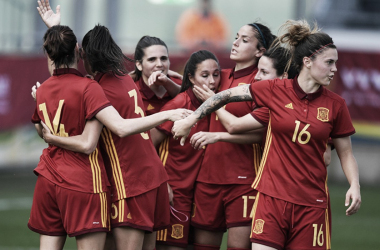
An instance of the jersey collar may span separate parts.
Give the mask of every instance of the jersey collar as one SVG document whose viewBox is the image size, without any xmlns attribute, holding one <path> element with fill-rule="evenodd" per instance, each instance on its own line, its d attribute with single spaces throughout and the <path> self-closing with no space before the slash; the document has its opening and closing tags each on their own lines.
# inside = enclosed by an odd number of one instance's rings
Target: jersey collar
<svg viewBox="0 0 380 250">
<path fill-rule="evenodd" d="M 321 85 L 320 87 L 317 91 L 313 93 L 309 93 L 309 94 L 304 92 L 299 85 L 298 80 L 298 76 L 296 76 L 293 80 L 293 88 L 295 92 L 299 99 L 306 99 L 310 101 L 311 101 L 319 97 L 322 93 L 324 88 Z"/>
<path fill-rule="evenodd" d="M 53 76 L 57 76 L 65 74 L 75 74 L 75 75 L 83 77 L 83 76 L 77 69 L 71 68 L 61 68 L 57 69 L 54 69 L 53 74 Z"/>
<path fill-rule="evenodd" d="M 138 83 L 140 87 L 141 90 L 146 98 L 149 99 L 153 98 L 155 95 L 155 94 L 144 82 L 142 76 L 138 81 Z"/>
<path fill-rule="evenodd" d="M 253 65 L 248 67 L 237 71 L 234 70 L 234 68 L 232 69 L 230 74 L 229 77 L 229 78 L 233 77 L 232 78 L 236 79 L 246 76 L 250 74 L 256 69 L 257 65 L 255 64 Z"/>
<path fill-rule="evenodd" d="M 195 108 L 198 108 L 202 104 L 195 95 L 194 92 L 193 93 L 191 86 L 190 88 L 186 90 L 186 92 L 190 98 L 191 102 Z"/>
</svg>

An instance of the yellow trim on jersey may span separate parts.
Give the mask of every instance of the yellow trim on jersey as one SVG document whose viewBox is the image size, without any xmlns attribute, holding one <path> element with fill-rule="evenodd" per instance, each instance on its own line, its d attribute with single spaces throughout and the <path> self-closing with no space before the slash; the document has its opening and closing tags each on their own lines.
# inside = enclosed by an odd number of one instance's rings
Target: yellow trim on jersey
<svg viewBox="0 0 380 250">
<path fill-rule="evenodd" d="M 254 204 L 252 210 L 252 220 L 251 229 L 250 238 L 252 238 L 252 231 L 254 227 L 255 217 L 256 212 L 257 208 L 257 205 L 259 201 L 259 198 L 260 192 L 257 192 Z"/>
<path fill-rule="evenodd" d="M 253 150 L 254 160 L 254 164 L 255 174 L 257 175 L 260 164 L 262 152 L 261 151 L 261 145 L 259 144 L 253 144 Z"/>
<path fill-rule="evenodd" d="M 160 158 L 163 164 L 164 167 L 166 164 L 167 159 L 169 152 L 169 139 L 171 138 L 167 137 L 166 137 L 162 143 L 160 144 L 159 151 Z"/>
<path fill-rule="evenodd" d="M 106 193 L 102 192 L 104 193 L 99 193 L 101 205 L 101 215 L 102 225 L 103 227 L 107 227 L 107 219 L 108 221 L 107 214 L 108 216 L 107 209 L 107 202 Z"/>
<path fill-rule="evenodd" d="M 98 158 L 98 149 L 96 148 L 94 152 L 89 155 L 89 159 L 92 172 L 93 181 L 93 185 L 94 193 L 99 193 L 103 191 L 102 186 L 101 170 L 99 165 Z"/>
<path fill-rule="evenodd" d="M 157 233 L 156 240 L 159 241 L 167 241 L 167 229 L 165 229 L 157 231 Z"/>
<path fill-rule="evenodd" d="M 329 197 L 328 187 L 327 182 L 328 184 L 328 179 L 326 176 L 325 185 L 326 195 L 328 204 L 327 204 L 328 206 L 326 210 L 325 215 L 326 237 L 326 249 L 331 249 L 331 237 L 329 223 L 330 223 L 329 219 L 329 215 L 328 210 L 329 206 L 331 205 L 329 201 L 330 200 Z"/>
<path fill-rule="evenodd" d="M 261 178 L 267 158 L 268 154 L 271 144 L 272 140 L 271 125 L 271 118 L 269 118 L 269 121 L 267 131 L 265 146 L 261 161 L 258 173 L 252 185 L 252 188 L 256 189 L 259 182 Z"/>
<path fill-rule="evenodd" d="M 124 212 L 125 214 L 124 207 L 125 207 L 124 202 L 125 204 L 125 199 L 123 199 L 118 201 L 119 205 L 118 203 L 119 207 L 119 222 L 124 222 Z"/>
<path fill-rule="evenodd" d="M 120 163 L 116 149 L 113 141 L 111 132 L 108 128 L 104 128 L 102 131 L 101 135 L 104 143 L 106 147 L 106 150 L 110 160 L 113 177 L 115 182 L 116 188 L 118 194 L 118 198 L 121 199 L 126 198 L 126 192 L 124 184 L 124 182 L 120 165 Z"/>
</svg>

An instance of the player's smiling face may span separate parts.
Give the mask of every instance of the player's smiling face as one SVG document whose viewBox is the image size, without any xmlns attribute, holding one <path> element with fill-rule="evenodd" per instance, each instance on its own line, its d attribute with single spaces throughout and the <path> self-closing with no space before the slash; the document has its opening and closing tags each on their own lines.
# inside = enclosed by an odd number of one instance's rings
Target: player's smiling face
<svg viewBox="0 0 380 250">
<path fill-rule="evenodd" d="M 210 89 L 215 92 L 218 89 L 220 81 L 220 69 L 218 64 L 215 60 L 211 59 L 207 59 L 197 65 L 197 66 L 194 77 L 190 76 L 189 78 L 193 85 L 195 85 L 201 88 L 205 85 Z"/>
<path fill-rule="evenodd" d="M 258 41 L 255 35 L 256 35 L 254 28 L 249 25 L 243 25 L 238 32 L 233 43 L 230 55 L 230 58 L 237 63 L 255 63 L 260 57 L 262 52 L 257 48 L 258 44 Z"/>
<path fill-rule="evenodd" d="M 161 45 L 153 45 L 144 49 L 144 55 L 141 62 L 136 62 L 136 65 L 139 70 L 142 71 L 142 76 L 145 83 L 148 79 L 152 73 L 156 71 L 160 71 L 166 75 L 167 75 L 170 65 L 169 57 L 168 56 L 168 52 L 165 46 Z"/>
<path fill-rule="evenodd" d="M 336 65 L 338 58 L 338 54 L 336 49 L 334 48 L 327 48 L 320 54 L 316 55 L 315 59 L 311 61 L 310 72 L 312 78 L 319 84 L 323 86 L 328 86 L 332 80 L 337 69 Z"/>
</svg>

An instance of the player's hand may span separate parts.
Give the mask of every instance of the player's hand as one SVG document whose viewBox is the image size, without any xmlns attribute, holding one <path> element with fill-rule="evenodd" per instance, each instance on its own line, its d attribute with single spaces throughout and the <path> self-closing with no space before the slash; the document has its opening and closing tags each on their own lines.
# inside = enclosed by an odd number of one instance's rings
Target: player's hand
<svg viewBox="0 0 380 250">
<path fill-rule="evenodd" d="M 39 0 L 37 9 L 42 19 L 47 27 L 49 28 L 55 25 L 59 25 L 61 20 L 60 7 L 60 5 L 59 4 L 56 8 L 56 13 L 54 13 L 50 6 L 49 1 L 50 0 Z"/>
<path fill-rule="evenodd" d="M 31 90 L 31 94 L 34 100 L 35 102 L 36 100 L 36 94 L 37 90 L 40 86 L 41 84 L 38 82 L 35 83 L 37 84 L 33 86 Z"/>
<path fill-rule="evenodd" d="M 190 132 L 192 125 L 188 120 L 188 119 L 184 118 L 186 119 L 179 120 L 175 122 L 174 123 L 172 130 L 173 138 L 177 140 L 179 138 L 181 138 L 180 144 L 183 146 Z"/>
<path fill-rule="evenodd" d="M 148 86 L 151 87 L 154 85 L 159 85 L 157 86 L 164 85 L 165 85 L 169 79 L 168 79 L 167 75 L 166 75 L 160 71 L 156 71 L 152 73 L 148 79 Z"/>
<path fill-rule="evenodd" d="M 183 76 L 180 74 L 174 71 L 170 70 L 168 70 L 168 76 L 182 80 L 183 80 Z"/>
<path fill-rule="evenodd" d="M 205 147 L 206 145 L 215 143 L 219 141 L 219 137 L 218 133 L 206 132 L 201 131 L 201 132 L 196 133 L 191 137 L 190 142 L 193 148 L 198 150 L 205 149 Z"/>
<path fill-rule="evenodd" d="M 46 143 L 51 143 L 52 136 L 53 136 L 52 132 L 46 124 L 42 121 L 41 120 L 41 124 L 43 128 L 42 131 L 42 137 Z"/>
<path fill-rule="evenodd" d="M 174 122 L 178 120 L 184 119 L 185 118 L 193 113 L 193 111 L 191 110 L 180 108 L 178 109 L 170 110 L 166 111 L 169 112 L 169 120 Z"/>
<path fill-rule="evenodd" d="M 204 102 L 205 101 L 209 98 L 216 94 L 204 84 L 203 83 L 203 88 L 196 86 L 193 87 L 193 91 L 196 96 Z"/>
<path fill-rule="evenodd" d="M 346 210 L 346 215 L 349 216 L 355 214 L 359 209 L 361 205 L 361 199 L 360 188 L 359 184 L 352 184 L 346 194 L 345 204 L 346 208 L 348 206 L 350 207 Z M 350 202 L 351 200 L 351 205 L 349 206 Z"/>
</svg>

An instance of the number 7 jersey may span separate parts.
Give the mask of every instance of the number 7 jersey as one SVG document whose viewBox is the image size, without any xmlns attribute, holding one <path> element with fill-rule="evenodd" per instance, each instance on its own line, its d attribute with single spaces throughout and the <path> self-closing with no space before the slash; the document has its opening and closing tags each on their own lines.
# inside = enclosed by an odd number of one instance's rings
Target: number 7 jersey
<svg viewBox="0 0 380 250">
<path fill-rule="evenodd" d="M 252 187 L 267 195 L 300 205 L 326 208 L 328 199 L 327 172 L 323 157 L 329 137 L 333 138 L 346 137 L 355 133 L 347 107 L 343 98 L 321 86 L 316 93 L 307 94 L 300 88 L 296 78 L 282 80 L 278 79 L 258 82 L 250 85 L 250 89 L 252 97 L 257 106 L 266 106 L 269 110 L 269 120 L 265 146 L 259 171 Z"/>
</svg>

